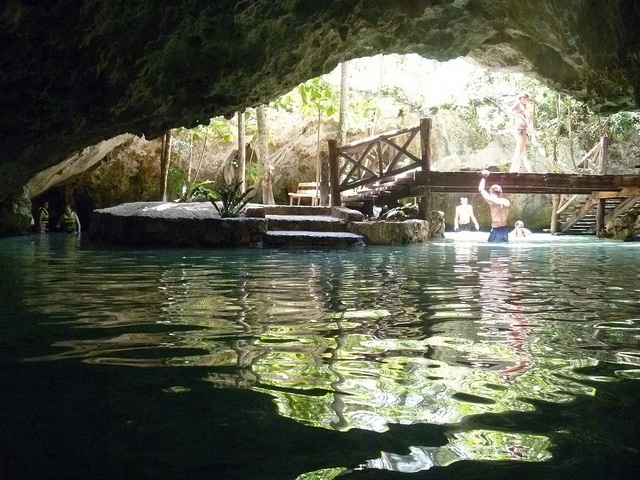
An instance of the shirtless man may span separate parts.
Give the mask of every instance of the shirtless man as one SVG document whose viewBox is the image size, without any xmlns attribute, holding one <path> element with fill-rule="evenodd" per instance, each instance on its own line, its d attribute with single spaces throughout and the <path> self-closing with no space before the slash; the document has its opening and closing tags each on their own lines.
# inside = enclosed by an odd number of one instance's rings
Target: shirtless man
<svg viewBox="0 0 640 480">
<path fill-rule="evenodd" d="M 456 207 L 454 221 L 454 231 L 470 231 L 471 222 L 473 222 L 476 230 L 479 230 L 479 225 L 474 215 L 473 208 L 472 206 L 468 204 L 468 199 L 465 197 L 461 197 L 460 201 L 460 205 Z"/>
<path fill-rule="evenodd" d="M 526 148 L 528 140 L 528 134 L 527 130 L 529 122 L 526 106 L 530 98 L 528 93 L 520 93 L 515 103 L 511 108 L 510 113 L 514 118 L 514 129 L 515 147 L 510 172 L 515 173 L 520 171 L 521 162 L 527 172 L 534 172 L 526 154 Z"/>
<path fill-rule="evenodd" d="M 496 184 L 491 186 L 487 192 L 485 189 L 486 178 L 490 175 L 490 171 L 484 170 L 481 172 L 482 178 L 479 184 L 479 190 L 485 200 L 489 205 L 491 216 L 491 229 L 488 241 L 494 243 L 508 242 L 509 227 L 507 224 L 507 219 L 510 207 L 510 201 L 502 196 L 502 188 Z"/>
</svg>

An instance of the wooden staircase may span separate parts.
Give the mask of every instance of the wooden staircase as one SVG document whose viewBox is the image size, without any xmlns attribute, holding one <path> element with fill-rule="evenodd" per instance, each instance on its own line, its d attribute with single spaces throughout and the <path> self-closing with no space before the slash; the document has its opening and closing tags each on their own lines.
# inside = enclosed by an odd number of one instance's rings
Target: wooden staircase
<svg viewBox="0 0 640 480">
<path fill-rule="evenodd" d="M 559 232 L 565 234 L 585 234 L 592 235 L 596 234 L 598 197 L 594 195 L 590 196 L 584 196 L 578 200 L 573 210 L 566 211 L 558 218 L 560 226 Z M 635 214 L 640 214 L 640 197 L 612 197 L 603 199 L 605 223 L 612 220 L 616 217 L 630 213 Z"/>
</svg>

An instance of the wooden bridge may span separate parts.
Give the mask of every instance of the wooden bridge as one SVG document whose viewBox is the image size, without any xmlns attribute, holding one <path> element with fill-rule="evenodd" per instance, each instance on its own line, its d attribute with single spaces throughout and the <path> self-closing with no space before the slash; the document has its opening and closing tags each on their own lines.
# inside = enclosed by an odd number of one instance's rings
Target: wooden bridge
<svg viewBox="0 0 640 480">
<path fill-rule="evenodd" d="M 477 171 L 437 171 L 431 169 L 431 119 L 422 119 L 419 126 L 397 130 L 339 146 L 335 140 L 329 140 L 328 165 L 328 174 L 321 175 L 320 190 L 320 204 L 351 205 L 369 213 L 374 205 L 390 204 L 404 198 L 418 197 L 422 214 L 426 220 L 429 210 L 429 197 L 432 192 L 463 192 L 476 191 L 481 177 Z M 557 216 L 581 195 L 589 195 L 588 200 L 582 205 L 583 215 L 592 208 L 598 208 L 596 232 L 603 225 L 606 199 L 611 198 L 631 199 L 626 202 L 634 205 L 640 202 L 640 175 L 605 175 L 607 141 L 603 140 L 578 163 L 579 173 L 519 173 L 493 172 L 487 180 L 489 184 L 500 184 L 505 194 L 554 194 L 554 205 L 551 222 L 553 232 L 557 223 Z M 590 173 L 589 163 L 594 165 L 598 173 Z"/>
</svg>

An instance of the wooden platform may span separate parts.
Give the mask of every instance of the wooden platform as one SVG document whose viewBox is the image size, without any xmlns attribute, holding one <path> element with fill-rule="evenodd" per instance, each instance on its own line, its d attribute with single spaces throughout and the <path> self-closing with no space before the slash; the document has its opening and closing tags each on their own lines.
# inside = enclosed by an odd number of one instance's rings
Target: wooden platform
<svg viewBox="0 0 640 480">
<path fill-rule="evenodd" d="M 624 196 L 640 195 L 640 176 L 634 175 L 588 175 L 541 173 L 518 173 L 494 172 L 486 179 L 487 185 L 496 184 L 501 185 L 505 194 L 512 193 L 527 193 L 550 194 L 554 193 L 577 194 L 589 194 L 595 192 L 609 192 L 610 196 L 620 192 Z M 427 187 L 433 192 L 467 192 L 477 190 L 481 177 L 479 172 L 454 171 L 450 172 L 431 171 L 431 172 L 416 171 L 400 178 L 376 186 L 371 190 L 377 190 L 378 195 L 405 196 L 419 195 L 423 187 Z"/>
<path fill-rule="evenodd" d="M 634 190 L 640 194 L 640 176 L 634 175 L 590 175 L 547 173 L 515 173 L 497 172 L 491 174 L 486 181 L 488 186 L 492 184 L 498 184 L 502 186 L 504 193 L 541 193 L 546 194 L 555 193 L 578 194 L 586 194 L 598 191 L 627 191 Z M 415 172 L 415 186 L 421 185 L 430 187 L 431 191 L 452 192 L 476 190 L 481 177 L 479 172 Z"/>
</svg>

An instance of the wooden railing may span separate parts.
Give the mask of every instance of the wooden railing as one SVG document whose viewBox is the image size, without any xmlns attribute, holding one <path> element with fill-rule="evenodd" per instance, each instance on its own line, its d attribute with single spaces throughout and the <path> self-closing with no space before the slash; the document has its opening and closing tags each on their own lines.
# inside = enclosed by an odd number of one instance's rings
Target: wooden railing
<svg viewBox="0 0 640 480">
<path fill-rule="evenodd" d="M 611 143 L 611 139 L 603 136 L 597 144 L 588 152 L 581 159 L 576 166 L 576 173 L 607 174 L 608 152 L 608 148 Z"/>
<path fill-rule="evenodd" d="M 608 148 L 611 143 L 610 138 L 602 136 L 600 140 L 590 151 L 586 153 L 576 165 L 576 173 L 590 173 L 603 175 L 606 174 L 608 159 Z M 565 232 L 569 230 L 599 203 L 600 198 L 598 192 L 594 192 L 586 199 L 580 208 L 573 213 L 559 228 L 560 232 Z M 557 222 L 558 216 L 576 201 L 580 195 L 567 196 L 563 195 L 554 198 L 554 205 L 558 205 L 552 213 L 551 226 L 551 232 L 555 233 L 558 227 Z M 601 219 L 599 215 L 596 219 Z"/>
<path fill-rule="evenodd" d="M 331 197 L 331 204 L 337 206 L 341 205 L 341 193 L 350 190 L 372 185 L 408 171 L 416 169 L 430 171 L 430 145 L 431 119 L 422 119 L 418 127 L 405 128 L 339 146 L 335 140 L 329 140 L 329 154 Z"/>
</svg>

